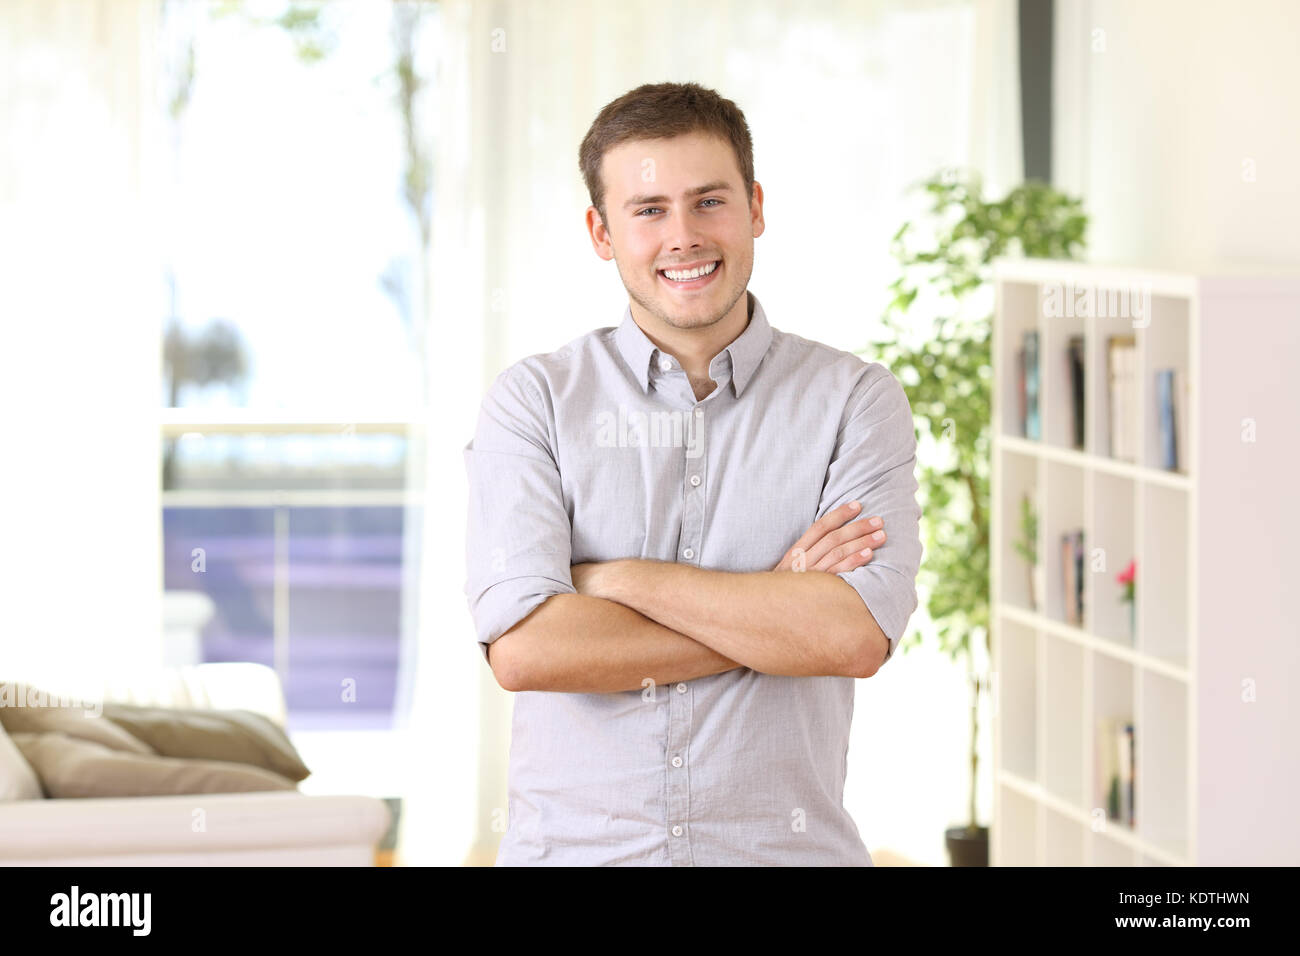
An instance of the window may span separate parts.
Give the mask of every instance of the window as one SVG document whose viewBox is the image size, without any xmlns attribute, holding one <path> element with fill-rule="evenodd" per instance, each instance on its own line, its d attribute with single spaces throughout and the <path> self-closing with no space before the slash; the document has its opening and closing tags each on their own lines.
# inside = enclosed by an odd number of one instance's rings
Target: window
<svg viewBox="0 0 1300 956">
<path fill-rule="evenodd" d="M 163 7 L 163 109 L 170 138 L 163 236 L 165 323 L 161 455 L 168 663 L 251 660 L 277 668 L 285 692 L 291 729 L 390 728 L 401 701 L 403 648 L 415 640 L 410 615 L 417 581 L 419 484 L 411 467 L 423 455 L 424 349 L 430 182 L 420 106 L 429 69 L 422 58 L 437 10 L 434 4 L 213 5 L 168 2 Z"/>
</svg>

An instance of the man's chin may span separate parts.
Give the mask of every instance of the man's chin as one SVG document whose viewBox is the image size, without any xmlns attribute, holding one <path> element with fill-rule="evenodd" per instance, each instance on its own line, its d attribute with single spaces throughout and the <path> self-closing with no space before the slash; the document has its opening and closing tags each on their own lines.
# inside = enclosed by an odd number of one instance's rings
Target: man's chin
<svg viewBox="0 0 1300 956">
<path fill-rule="evenodd" d="M 721 319 L 716 303 L 700 301 L 701 302 L 684 303 L 669 296 L 659 298 L 657 302 L 661 316 L 670 324 L 680 328 L 694 328 L 712 325 Z"/>
<path fill-rule="evenodd" d="M 709 327 L 719 321 L 721 317 L 710 312 L 697 314 L 681 313 L 675 314 L 670 312 L 665 315 L 665 321 L 673 327 L 684 330 L 703 328 Z"/>
</svg>

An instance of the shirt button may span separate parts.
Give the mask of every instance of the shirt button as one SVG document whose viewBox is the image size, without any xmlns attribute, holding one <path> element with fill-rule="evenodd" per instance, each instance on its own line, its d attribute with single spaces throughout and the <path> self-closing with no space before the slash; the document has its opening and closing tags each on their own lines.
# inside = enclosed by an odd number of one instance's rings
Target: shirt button
<svg viewBox="0 0 1300 956">
<path fill-rule="evenodd" d="M 703 409 L 697 407 L 695 410 L 696 417 L 703 417 L 704 413 Z"/>
<path fill-rule="evenodd" d="M 671 831 L 674 836 L 681 836 L 683 832 L 682 826 L 675 825 Z"/>
<path fill-rule="evenodd" d="M 683 553 L 683 556 L 688 560 L 694 558 L 694 551 L 690 548 L 686 548 Z"/>
<path fill-rule="evenodd" d="M 666 357 L 661 357 L 659 364 L 662 371 L 668 372 L 672 367 L 672 361 Z"/>
<path fill-rule="evenodd" d="M 701 478 L 697 475 L 693 475 L 689 478 L 691 486 L 699 486 L 701 482 Z"/>
<path fill-rule="evenodd" d="M 683 694 L 686 693 L 687 687 L 685 683 L 678 683 L 676 688 L 678 692 Z"/>
<path fill-rule="evenodd" d="M 679 768 L 683 765 L 682 758 L 679 756 L 674 756 L 672 759 L 672 766 Z"/>
</svg>

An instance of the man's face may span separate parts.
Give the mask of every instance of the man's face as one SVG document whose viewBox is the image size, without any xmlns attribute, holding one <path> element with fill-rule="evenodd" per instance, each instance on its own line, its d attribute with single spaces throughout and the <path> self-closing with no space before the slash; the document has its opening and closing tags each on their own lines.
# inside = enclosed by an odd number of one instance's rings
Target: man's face
<svg viewBox="0 0 1300 956">
<path fill-rule="evenodd" d="M 594 206 L 588 209 L 588 224 L 596 250 L 604 259 L 614 258 L 622 280 L 635 304 L 667 325 L 685 330 L 709 327 L 729 314 L 746 290 L 753 268 L 753 239 L 763 232 L 761 187 L 756 183 L 753 201 L 746 194 L 734 153 L 726 141 L 708 134 L 694 133 L 674 138 L 627 142 L 605 153 L 602 166 L 607 222 L 602 223 Z"/>
</svg>

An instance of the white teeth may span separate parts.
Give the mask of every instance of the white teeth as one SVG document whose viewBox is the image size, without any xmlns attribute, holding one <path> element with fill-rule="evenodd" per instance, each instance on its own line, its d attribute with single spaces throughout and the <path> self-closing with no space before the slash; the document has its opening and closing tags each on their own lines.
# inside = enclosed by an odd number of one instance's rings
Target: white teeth
<svg viewBox="0 0 1300 956">
<path fill-rule="evenodd" d="M 685 281 L 697 278 L 712 273 L 716 268 L 718 264 L 716 261 L 705 266 L 693 270 L 681 271 L 663 270 L 663 274 L 670 279 L 677 281 Z"/>
</svg>

